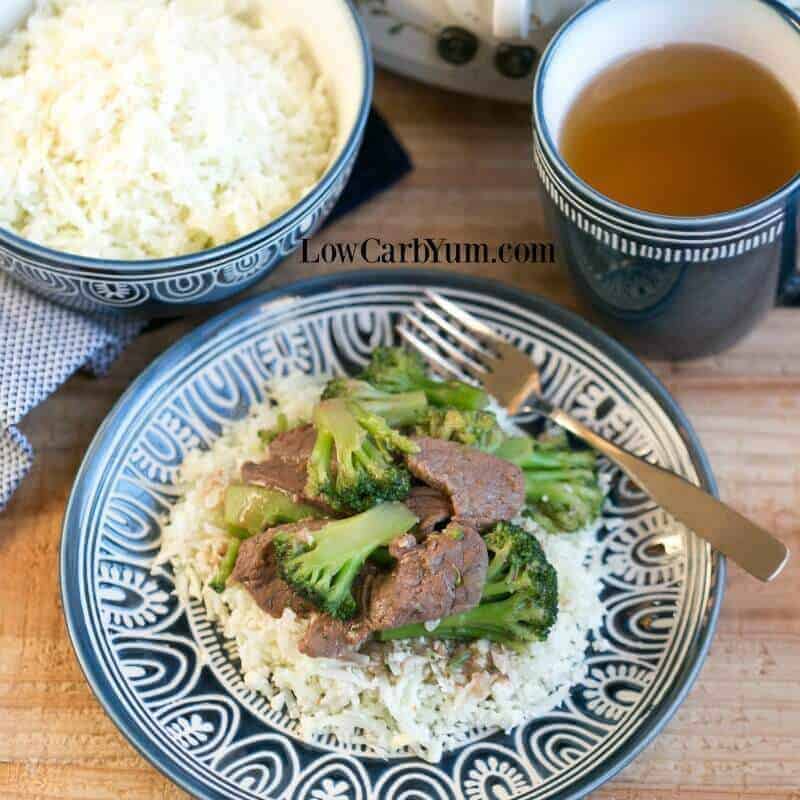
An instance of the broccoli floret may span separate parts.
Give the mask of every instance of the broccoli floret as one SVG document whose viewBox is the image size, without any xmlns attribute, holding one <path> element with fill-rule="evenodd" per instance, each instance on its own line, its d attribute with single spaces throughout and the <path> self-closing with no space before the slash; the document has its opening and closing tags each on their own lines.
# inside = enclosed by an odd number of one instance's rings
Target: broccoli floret
<svg viewBox="0 0 800 800">
<path fill-rule="evenodd" d="M 549 562 L 537 540 L 523 529 L 511 523 L 502 522 L 497 524 L 485 538 L 490 560 L 480 602 L 476 607 L 465 612 L 442 619 L 433 630 L 428 630 L 424 624 L 414 624 L 378 632 L 377 636 L 381 641 L 420 637 L 468 641 L 482 639 L 514 645 L 546 639 L 558 615 L 558 583 L 556 571 Z"/>
<path fill-rule="evenodd" d="M 577 531 L 594 522 L 601 512 L 605 497 L 597 476 L 597 456 L 593 450 L 572 450 L 565 434 L 560 434 L 538 440 L 527 437 L 517 437 L 507 440 L 496 449 L 494 454 L 518 465 L 523 471 L 525 482 L 527 507 L 524 512 L 545 530 L 551 533 Z"/>
<path fill-rule="evenodd" d="M 346 519 L 333 521 L 313 533 L 301 529 L 278 534 L 273 541 L 280 574 L 293 588 L 323 610 L 339 619 L 349 619 L 357 612 L 357 604 L 351 590 L 352 585 L 367 559 L 374 551 L 410 530 L 417 522 L 416 516 L 401 502 L 381 504 L 363 513 Z"/>
<path fill-rule="evenodd" d="M 492 452 L 506 440 L 506 436 L 499 426 L 493 413 L 486 411 L 468 411 L 456 409 L 429 408 L 423 419 L 414 428 L 415 435 L 426 436 L 456 442 L 488 452 Z"/>
<path fill-rule="evenodd" d="M 575 470 L 555 471 L 524 472 L 526 492 L 526 500 L 530 504 L 524 513 L 539 524 L 544 529 L 551 533 L 578 531 L 595 521 L 601 512 L 605 497 L 594 473 L 588 470 Z"/>
<path fill-rule="evenodd" d="M 391 427 L 410 427 L 423 416 L 428 406 L 426 395 L 423 391 L 414 391 L 395 394 L 378 389 L 367 382 L 351 378 L 334 378 L 327 384 L 322 396 L 323 400 L 342 397 L 354 400 L 366 411 L 384 418 Z"/>
<path fill-rule="evenodd" d="M 424 391 L 430 404 L 441 407 L 448 407 L 466 410 L 479 410 L 485 408 L 489 401 L 488 395 L 482 390 L 459 381 L 438 381 L 428 377 L 423 359 L 415 352 L 395 347 L 379 347 L 374 350 L 370 362 L 359 377 L 377 388 L 390 393 L 402 393 L 420 390 Z"/>
<path fill-rule="evenodd" d="M 534 596 L 544 611 L 543 616 L 545 620 L 544 635 L 535 638 L 545 638 L 557 615 L 557 576 L 537 539 L 519 526 L 509 522 L 498 522 L 484 539 L 491 556 L 483 589 L 481 603 L 504 598 L 521 590 Z"/>
<path fill-rule="evenodd" d="M 317 436 L 308 464 L 308 481 L 306 491 L 309 497 L 321 497 L 335 510 L 343 512 L 357 512 L 366 510 L 380 502 L 406 499 L 410 490 L 410 474 L 404 466 L 395 462 L 394 457 L 418 451 L 417 446 L 407 438 L 391 428 L 384 419 L 363 409 L 358 403 L 340 397 L 320 402 L 313 413 Z"/>
</svg>

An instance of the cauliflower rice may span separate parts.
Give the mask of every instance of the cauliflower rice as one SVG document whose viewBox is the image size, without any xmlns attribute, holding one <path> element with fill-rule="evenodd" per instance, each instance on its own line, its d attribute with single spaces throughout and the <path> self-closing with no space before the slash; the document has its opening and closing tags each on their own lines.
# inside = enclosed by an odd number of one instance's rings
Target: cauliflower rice
<svg viewBox="0 0 800 800">
<path fill-rule="evenodd" d="M 523 517 L 516 520 L 538 538 L 559 577 L 559 616 L 546 642 L 533 642 L 520 652 L 484 641 L 473 643 L 398 641 L 372 645 L 349 661 L 308 658 L 296 649 L 308 623 L 287 610 L 279 621 L 263 612 L 244 588 L 231 582 L 221 595 L 207 586 L 216 570 L 227 533 L 214 522 L 214 511 L 222 500 L 226 485 L 237 478 L 243 461 L 263 457 L 264 449 L 257 431 L 274 427 L 280 410 L 292 421 L 308 421 L 326 380 L 298 374 L 271 384 L 271 400 L 253 408 L 248 417 L 230 426 L 208 451 L 194 451 L 185 458 L 181 474 L 184 492 L 163 529 L 162 549 L 156 563 L 172 562 L 177 595 L 186 604 L 191 597 L 203 600 L 209 617 L 220 625 L 224 636 L 236 641 L 245 685 L 265 695 L 274 711 L 281 710 L 299 722 L 298 734 L 307 739 L 334 734 L 343 745 L 364 746 L 378 755 L 392 755 L 404 749 L 436 763 L 445 751 L 461 744 L 476 727 L 508 729 L 552 708 L 583 675 L 587 635 L 602 623 L 603 608 L 599 598 L 601 570 L 591 557 L 596 532 L 549 535 Z"/>
<path fill-rule="evenodd" d="M 33 11 L 25 25 L 0 43 L 0 226 L 36 243 L 71 253 L 98 258 L 143 259 L 176 256 L 219 245 L 257 230 L 296 204 L 319 180 L 331 162 L 337 131 L 336 115 L 325 83 L 297 34 L 281 28 L 259 11 L 255 0 L 34 0 Z"/>
</svg>

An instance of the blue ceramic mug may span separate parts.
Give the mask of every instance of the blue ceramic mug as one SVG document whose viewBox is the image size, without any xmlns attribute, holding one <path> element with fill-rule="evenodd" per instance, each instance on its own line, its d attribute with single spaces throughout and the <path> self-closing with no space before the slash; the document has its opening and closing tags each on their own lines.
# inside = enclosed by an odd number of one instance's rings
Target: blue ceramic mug
<svg viewBox="0 0 800 800">
<path fill-rule="evenodd" d="M 544 190 L 546 208 L 556 242 L 583 295 L 588 298 L 606 328 L 647 356 L 676 359 L 699 357 L 724 350 L 749 332 L 797 278 L 799 176 L 759 202 L 729 212 L 700 217 L 673 217 L 639 211 L 616 202 L 594 190 L 570 169 L 559 151 L 559 136 L 568 110 L 585 85 L 610 64 L 633 53 L 674 43 L 706 43 L 735 50 L 771 70 L 800 104 L 800 17 L 777 0 L 594 0 L 564 24 L 544 53 L 536 76 L 533 103 L 534 157 Z"/>
</svg>

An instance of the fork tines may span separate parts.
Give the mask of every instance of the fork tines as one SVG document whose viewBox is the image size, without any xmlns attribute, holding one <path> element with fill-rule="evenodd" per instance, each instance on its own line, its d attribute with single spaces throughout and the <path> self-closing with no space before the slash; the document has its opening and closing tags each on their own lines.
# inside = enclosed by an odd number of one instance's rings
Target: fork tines
<svg viewBox="0 0 800 800">
<path fill-rule="evenodd" d="M 491 362 L 495 357 L 488 344 L 501 338 L 482 322 L 437 293 L 431 290 L 425 290 L 426 297 L 442 310 L 444 314 L 419 300 L 414 302 L 414 311 L 404 314 L 403 323 L 398 328 L 398 333 L 409 345 L 415 349 L 436 369 L 463 380 L 470 377 L 479 381 L 491 368 Z"/>
</svg>

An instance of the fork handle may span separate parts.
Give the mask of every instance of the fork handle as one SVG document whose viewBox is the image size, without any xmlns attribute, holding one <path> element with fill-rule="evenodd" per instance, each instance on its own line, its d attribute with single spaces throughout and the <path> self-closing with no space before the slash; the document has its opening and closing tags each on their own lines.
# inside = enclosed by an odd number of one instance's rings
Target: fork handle
<svg viewBox="0 0 800 800">
<path fill-rule="evenodd" d="M 581 439 L 615 463 L 660 506 L 753 576 L 763 581 L 771 581 L 780 573 L 788 560 L 789 552 L 785 545 L 769 533 L 703 490 L 683 478 L 626 451 L 599 435 L 562 410 L 551 406 L 543 410 L 551 420 Z"/>
</svg>

